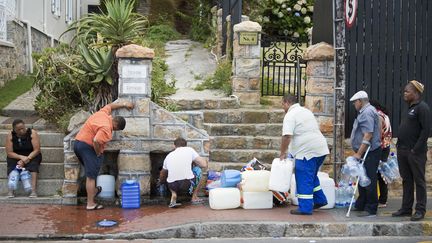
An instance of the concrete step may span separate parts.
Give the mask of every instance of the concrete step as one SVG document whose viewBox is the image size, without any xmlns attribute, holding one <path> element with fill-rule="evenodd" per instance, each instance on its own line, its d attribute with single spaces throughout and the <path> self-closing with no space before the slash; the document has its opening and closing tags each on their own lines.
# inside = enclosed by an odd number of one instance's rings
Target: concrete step
<svg viewBox="0 0 432 243">
<path fill-rule="evenodd" d="M 281 136 L 282 132 L 282 124 L 269 123 L 249 124 L 224 124 L 204 123 L 204 127 L 210 136 L 232 136 L 236 135 L 247 136 Z"/>
<path fill-rule="evenodd" d="M 42 163 L 62 163 L 64 160 L 64 156 L 63 147 L 41 147 L 42 159 Z M 0 147 L 0 162 L 2 162 L 6 161 L 7 155 L 6 157 L 6 152 L 5 147 Z"/>
<path fill-rule="evenodd" d="M 41 147 L 63 147 L 63 143 L 64 133 L 62 133 L 54 131 L 43 131 L 39 132 L 38 130 L 39 138 L 40 136 Z M 0 146 L 5 146 L 6 138 L 7 136 L 10 132 L 10 130 L 0 130 Z"/>
<path fill-rule="evenodd" d="M 37 194 L 42 197 L 47 196 L 51 196 L 58 195 L 62 188 L 63 183 L 64 179 L 40 179 L 42 180 L 38 180 L 37 190 Z M 8 192 L 8 185 L 7 187 L 8 180 L 6 179 L 0 179 L 0 196 L 6 196 Z M 20 182 L 19 187 L 19 188 L 15 194 L 17 196 L 28 196 L 28 194 L 24 192 L 23 187 L 22 189 L 22 185 Z"/>
<path fill-rule="evenodd" d="M 224 98 L 218 98 L 204 99 L 206 98 L 198 99 L 192 99 L 170 98 L 164 98 L 165 102 L 174 106 L 179 110 L 185 111 L 186 110 L 191 110 L 214 109 L 233 109 L 241 107 L 239 101 L 236 97 L 226 97 Z"/>
<path fill-rule="evenodd" d="M 43 179 L 64 179 L 64 163 L 42 163 L 39 168 L 39 171 L 38 178 Z M 1 171 L 0 175 L 0 179 L 7 179 L 8 177 L 6 173 L 7 171 L 7 166 L 6 162 L 0 162 L 0 171 Z"/>
<path fill-rule="evenodd" d="M 58 195 L 54 195 L 56 196 L 39 196 L 36 198 L 30 198 L 26 196 L 17 196 L 13 198 L 9 198 L 5 196 L 0 196 L 0 204 L 4 203 L 13 204 L 40 204 L 57 205 L 68 204 L 72 205 L 76 205 L 76 203 L 69 203 L 70 199 L 68 198 L 63 198 Z"/>
<path fill-rule="evenodd" d="M 209 170 L 222 171 L 226 169 L 242 170 L 240 169 L 244 166 L 245 166 L 247 161 L 243 163 L 244 162 L 221 162 L 211 161 L 209 164 Z M 271 169 L 271 163 L 262 163 L 269 169 Z"/>
<path fill-rule="evenodd" d="M 58 131 L 57 127 L 53 124 L 49 123 L 45 120 L 41 118 L 37 117 L 19 117 L 21 120 L 22 118 L 25 123 L 26 127 L 34 129 L 38 131 Z M 0 130 L 5 130 L 9 131 L 12 130 L 12 123 L 15 118 L 16 117 L 8 117 L 0 116 Z"/>
<path fill-rule="evenodd" d="M 285 113 L 282 109 L 246 109 L 242 108 L 240 109 L 218 110 L 204 110 L 204 122 L 207 123 L 260 123 L 282 123 Z"/>
<path fill-rule="evenodd" d="M 270 137 L 270 136 L 216 136 L 211 138 L 211 149 L 272 149 L 279 150 L 281 142 L 281 137 L 279 136 Z"/>
<path fill-rule="evenodd" d="M 210 151 L 210 161 L 229 162 L 238 162 L 243 164 L 243 165 L 255 157 L 256 158 L 263 163 L 272 163 L 273 159 L 279 156 L 279 150 L 266 150 L 260 149 L 262 150 L 240 149 L 214 149 Z"/>
</svg>

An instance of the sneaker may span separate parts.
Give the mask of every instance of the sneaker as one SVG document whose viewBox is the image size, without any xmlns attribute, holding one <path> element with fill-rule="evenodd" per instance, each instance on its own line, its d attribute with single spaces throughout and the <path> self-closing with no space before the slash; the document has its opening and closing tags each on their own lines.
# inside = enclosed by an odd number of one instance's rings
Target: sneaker
<svg viewBox="0 0 432 243">
<path fill-rule="evenodd" d="M 323 204 L 314 204 L 313 209 L 318 209 L 322 207 L 327 205 L 327 203 Z"/>
<path fill-rule="evenodd" d="M 411 217 L 411 219 L 409 220 L 414 221 L 418 221 L 423 219 L 424 218 L 424 214 L 420 212 L 415 212 Z"/>
<path fill-rule="evenodd" d="M 15 196 L 13 191 L 9 191 L 7 197 L 10 198 L 14 198 Z"/>
<path fill-rule="evenodd" d="M 176 208 L 182 205 L 181 203 L 173 202 L 172 202 L 167 206 L 170 208 Z"/>
<path fill-rule="evenodd" d="M 374 214 L 367 211 L 362 211 L 364 212 L 361 212 L 356 216 L 361 217 L 376 217 L 376 213 Z"/>
<path fill-rule="evenodd" d="M 30 195 L 29 194 L 29 198 L 37 198 L 38 197 L 37 193 L 32 191 Z"/>
</svg>

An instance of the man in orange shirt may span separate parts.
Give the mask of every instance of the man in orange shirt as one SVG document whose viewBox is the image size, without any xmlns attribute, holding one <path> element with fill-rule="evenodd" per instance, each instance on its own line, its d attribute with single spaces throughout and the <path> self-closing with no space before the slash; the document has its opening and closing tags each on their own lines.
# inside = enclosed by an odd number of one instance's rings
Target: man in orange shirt
<svg viewBox="0 0 432 243">
<path fill-rule="evenodd" d="M 131 109 L 135 106 L 130 102 L 123 102 L 119 103 L 112 103 L 107 105 L 100 110 L 89 117 L 77 135 L 74 145 L 74 151 L 79 160 L 85 167 L 87 198 L 87 210 L 93 210 L 102 209 L 103 206 L 95 203 L 94 198 L 101 190 L 101 188 L 96 188 L 96 179 L 103 161 L 103 155 L 105 144 L 112 140 L 112 132 L 118 130 L 122 130 L 125 128 L 126 122 L 124 118 L 120 116 L 112 117 L 111 115 L 111 111 L 116 109 L 123 108 Z"/>
</svg>

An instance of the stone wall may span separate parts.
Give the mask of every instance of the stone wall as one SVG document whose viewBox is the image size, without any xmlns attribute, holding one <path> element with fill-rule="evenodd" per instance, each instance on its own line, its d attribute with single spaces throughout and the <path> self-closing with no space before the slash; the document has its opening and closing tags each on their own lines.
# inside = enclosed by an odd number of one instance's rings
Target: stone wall
<svg viewBox="0 0 432 243">
<path fill-rule="evenodd" d="M 29 71 L 28 62 L 28 53 L 27 29 L 27 25 L 14 21 L 7 21 L 7 36 L 9 44 L 4 44 L 0 43 L 0 55 L 2 59 L 0 63 L 0 87 L 4 86 L 7 81 L 15 79 L 17 75 L 25 73 Z M 45 48 L 50 46 L 52 40 L 47 35 L 33 28 L 31 30 L 33 52 L 40 52 Z"/>
<path fill-rule="evenodd" d="M 114 132 L 113 139 L 106 147 L 107 152 L 118 152 L 117 162 L 118 168 L 117 187 L 117 195 L 121 195 L 120 186 L 125 179 L 136 179 L 140 182 L 141 195 L 149 196 L 151 192 L 151 186 L 154 181 L 152 177 L 153 165 L 151 158 L 151 153 L 166 154 L 174 149 L 173 141 L 180 136 L 186 139 L 189 146 L 193 148 L 203 157 L 208 157 L 210 146 L 209 137 L 206 131 L 198 128 L 185 121 L 190 121 L 198 126 L 202 126 L 202 113 L 190 113 L 180 114 L 182 118 L 178 117 L 154 103 L 150 100 L 151 88 L 150 82 L 151 78 L 151 60 L 154 55 L 153 50 L 134 45 L 130 45 L 117 50 L 117 57 L 121 53 L 118 70 L 120 75 L 119 84 L 119 98 L 116 102 L 130 101 L 136 105 L 133 110 L 120 109 L 114 111 L 113 115 L 123 116 L 126 120 L 126 128 L 122 131 Z M 64 198 L 76 199 L 77 195 L 80 169 L 77 159 L 73 152 L 74 137 L 78 133 L 79 127 L 64 138 L 65 168 L 65 179 L 62 190 Z M 148 77 L 132 80 L 148 87 L 145 94 L 126 94 L 122 89 L 123 82 L 132 81 L 122 77 L 122 70 L 125 65 L 136 65 L 147 70 Z"/>
</svg>

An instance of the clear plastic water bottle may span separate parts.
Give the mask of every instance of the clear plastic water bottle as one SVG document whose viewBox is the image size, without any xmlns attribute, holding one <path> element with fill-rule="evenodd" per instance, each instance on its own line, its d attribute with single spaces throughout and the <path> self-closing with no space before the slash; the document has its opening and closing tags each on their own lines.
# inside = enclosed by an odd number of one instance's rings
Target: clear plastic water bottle
<svg viewBox="0 0 432 243">
<path fill-rule="evenodd" d="M 32 191 L 31 178 L 31 173 L 27 170 L 23 169 L 21 173 L 20 174 L 20 178 L 21 180 L 25 191 L 28 193 Z"/>
<path fill-rule="evenodd" d="M 15 169 L 11 171 L 8 178 L 8 189 L 11 190 L 17 190 L 19 178 L 20 176 L 20 171 L 19 173 L 18 169 Z"/>
<path fill-rule="evenodd" d="M 341 206 L 341 193 L 339 185 L 336 185 L 335 190 L 335 206 L 336 208 L 340 208 Z"/>
<path fill-rule="evenodd" d="M 393 178 L 391 179 L 395 180 L 399 178 L 400 178 L 400 174 L 398 164 L 397 158 L 395 154 L 393 153 L 392 153 L 388 162 L 387 161 L 390 170 L 391 170 Z"/>
<path fill-rule="evenodd" d="M 352 185 L 352 183 L 351 183 L 347 186 L 346 190 L 347 198 L 346 206 L 349 207 L 349 205 L 351 202 L 352 197 L 354 193 L 354 189 Z M 354 201 L 353 202 L 354 204 Z"/>
</svg>

